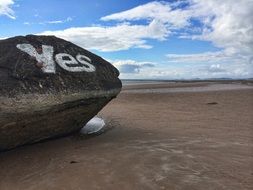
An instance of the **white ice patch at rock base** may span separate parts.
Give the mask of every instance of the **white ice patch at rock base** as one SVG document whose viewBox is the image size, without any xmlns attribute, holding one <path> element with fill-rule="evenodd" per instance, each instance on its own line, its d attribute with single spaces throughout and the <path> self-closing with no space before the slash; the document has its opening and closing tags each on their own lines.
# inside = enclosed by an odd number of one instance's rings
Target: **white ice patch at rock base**
<svg viewBox="0 0 253 190">
<path fill-rule="evenodd" d="M 105 125 L 105 123 L 103 119 L 96 116 L 92 118 L 80 131 L 81 134 L 91 134 L 99 132 Z"/>
</svg>

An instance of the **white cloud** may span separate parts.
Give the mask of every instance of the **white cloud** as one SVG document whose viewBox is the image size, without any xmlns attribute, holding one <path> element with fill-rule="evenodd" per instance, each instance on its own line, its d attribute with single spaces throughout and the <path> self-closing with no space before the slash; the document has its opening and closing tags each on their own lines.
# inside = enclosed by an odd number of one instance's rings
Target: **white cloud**
<svg viewBox="0 0 253 190">
<path fill-rule="evenodd" d="M 3 15 L 4 15 L 12 19 L 15 19 L 14 11 L 11 9 L 11 7 L 14 3 L 14 1 L 12 0 L 0 0 L 0 16 Z"/>
<path fill-rule="evenodd" d="M 41 22 L 38 24 L 61 24 L 65 22 L 64 20 L 54 20 L 50 21 Z"/>
<path fill-rule="evenodd" d="M 253 67 L 252 60 L 249 55 L 245 54 L 235 51 L 228 51 L 231 49 L 226 49 L 221 51 L 213 52 L 207 52 L 196 54 L 167 54 L 168 59 L 168 63 L 178 63 L 179 67 L 182 63 L 191 66 L 185 70 L 181 70 L 181 76 L 190 76 L 194 78 L 220 78 L 224 77 L 229 78 L 251 78 L 253 75 Z"/>
<path fill-rule="evenodd" d="M 147 43 L 146 39 L 164 40 L 169 34 L 165 28 L 163 24 L 157 21 L 153 21 L 148 25 L 131 25 L 128 23 L 124 23 L 114 26 L 109 27 L 103 26 L 81 27 L 69 28 L 64 30 L 54 31 L 45 31 L 39 35 L 55 35 L 59 37 L 73 42 L 85 48 L 90 49 L 94 49 L 102 51 L 111 51 L 126 50 L 130 48 L 141 48 L 148 49 L 152 47 Z"/>
<path fill-rule="evenodd" d="M 193 35 L 192 38 L 197 39 L 209 41 L 213 42 L 214 45 L 221 48 L 229 49 L 233 49 L 245 53 L 253 52 L 253 0 L 245 0 L 241 1 L 233 0 L 225 0 L 221 1 L 217 0 L 211 0 L 207 1 L 199 0 L 194 0 L 194 4 L 192 5 L 191 9 L 195 11 L 195 16 L 202 21 L 203 25 L 202 33 L 199 35 Z"/>
<path fill-rule="evenodd" d="M 221 62 L 225 63 L 230 62 L 250 62 L 249 56 L 247 55 L 241 54 L 234 50 L 235 51 L 230 51 L 233 49 L 226 49 L 224 50 L 212 52 L 207 52 L 195 54 L 167 54 L 168 62 L 173 63 L 214 63 Z"/>
<path fill-rule="evenodd" d="M 213 63 L 212 67 L 200 69 L 202 73 L 205 70 L 206 75 L 224 76 L 231 77 L 252 77 L 253 75 L 253 22 L 253 1 L 251 0 L 238 1 L 234 0 L 223 0 L 225 1 L 213 0 L 206 1 L 200 0 L 192 0 L 192 3 L 188 10 L 192 12 L 191 17 L 199 20 L 202 24 L 201 33 L 199 30 L 197 34 L 188 33 L 184 37 L 190 38 L 194 40 L 199 40 L 210 41 L 217 47 L 221 48 L 222 50 L 214 52 L 207 52 L 196 54 L 188 54 L 182 55 L 168 54 L 167 57 L 169 62 L 188 63 L 196 63 L 198 64 Z"/>
<path fill-rule="evenodd" d="M 171 79 L 186 78 L 195 72 L 190 72 L 190 69 L 175 67 L 171 67 L 169 66 L 165 68 L 161 68 L 158 64 L 150 62 L 140 62 L 133 60 L 117 60 L 113 61 L 109 61 L 120 71 L 120 75 L 119 77 L 123 79 Z"/>
<path fill-rule="evenodd" d="M 230 57 L 226 55 L 223 51 L 219 51 L 215 52 L 208 52 L 196 54 L 169 54 L 165 55 L 168 57 L 168 62 L 181 63 L 191 63 L 208 62 L 215 62 L 225 60 L 230 58 Z"/>
<path fill-rule="evenodd" d="M 101 51 L 113 51 L 126 50 L 132 48 L 140 48 L 149 49 L 153 47 L 148 43 L 147 39 L 154 39 L 160 41 L 166 40 L 171 33 L 170 27 L 175 27 L 184 26 L 186 23 L 183 14 L 174 13 L 170 15 L 171 25 L 165 22 L 164 14 L 172 9 L 168 3 L 158 2 L 153 2 L 142 6 L 129 10 L 130 14 L 126 11 L 127 15 L 135 15 L 131 13 L 133 12 L 140 15 L 134 18 L 124 19 L 115 19 L 120 21 L 117 25 L 111 26 L 95 26 L 87 27 L 69 28 L 64 30 L 52 31 L 46 31 L 39 34 L 46 35 L 55 35 L 59 37 L 73 42 L 85 48 L 98 50 Z M 139 19 L 147 20 L 149 22 L 146 24 L 134 24 L 130 22 L 120 22 L 126 20 L 137 20 Z M 112 20 L 112 16 L 109 15 L 101 18 L 101 20 L 105 21 Z M 116 13 L 117 15 L 122 13 Z M 174 17 L 177 16 L 178 18 Z"/>
<path fill-rule="evenodd" d="M 27 22 L 27 21 L 22 24 L 26 25 L 31 25 L 38 24 L 42 25 L 51 24 L 61 24 L 72 21 L 73 19 L 70 17 L 65 18 L 67 19 L 61 20 L 57 20 L 45 21 L 37 23 L 33 22 Z"/>
<path fill-rule="evenodd" d="M 252 67 L 250 64 L 240 63 L 230 63 L 228 64 L 213 64 L 209 66 L 210 65 L 204 65 L 198 69 L 196 73 L 193 74 L 201 76 L 204 78 L 249 78 L 253 76 L 253 72 Z"/>
<path fill-rule="evenodd" d="M 132 9 L 118 13 L 112 14 L 101 18 L 101 20 L 107 21 L 112 20 L 124 21 L 143 20 L 156 20 L 161 22 L 165 24 L 169 27 L 177 28 L 181 28 L 186 26 L 189 24 L 188 21 L 189 16 L 190 16 L 188 11 L 183 11 L 180 9 L 174 9 L 175 4 L 167 2 L 158 2 L 154 1 L 143 5 L 141 5 Z M 179 5 L 179 3 L 176 4 Z"/>
<path fill-rule="evenodd" d="M 54 20 L 41 22 L 38 24 L 61 24 L 72 21 L 73 19 L 70 17 L 65 18 L 67 19 L 61 20 Z"/>
<path fill-rule="evenodd" d="M 216 73 L 225 72 L 227 71 L 223 68 L 222 68 L 220 64 L 215 64 L 211 65 L 208 69 L 209 72 Z"/>
<path fill-rule="evenodd" d="M 115 61 L 111 61 L 114 66 L 119 70 L 121 74 L 133 74 L 140 73 L 143 68 L 150 68 L 155 67 L 155 64 L 151 62 L 138 62 L 134 60 L 113 60 Z"/>
</svg>

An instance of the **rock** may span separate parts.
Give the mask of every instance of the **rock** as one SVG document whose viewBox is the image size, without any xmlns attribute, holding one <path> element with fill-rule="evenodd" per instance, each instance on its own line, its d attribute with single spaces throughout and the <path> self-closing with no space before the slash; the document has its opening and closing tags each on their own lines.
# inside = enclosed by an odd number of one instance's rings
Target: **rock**
<svg viewBox="0 0 253 190">
<path fill-rule="evenodd" d="M 208 102 L 207 105 L 217 105 L 219 103 L 215 102 Z"/>
<path fill-rule="evenodd" d="M 102 131 L 105 126 L 105 123 L 103 119 L 99 117 L 96 116 L 90 120 L 86 123 L 86 125 L 81 128 L 80 133 L 85 135 L 96 134 L 97 134 Z"/>
<path fill-rule="evenodd" d="M 103 108 L 111 99 L 115 98 L 122 88 L 121 82 L 118 78 L 119 74 L 118 70 L 109 63 L 100 57 L 70 42 L 51 36 L 39 36 L 29 35 L 27 36 L 20 36 L 3 40 L 0 40 L 0 150 L 10 149 L 24 144 L 37 142 L 41 140 L 65 135 L 77 131 L 81 128 Z"/>
</svg>

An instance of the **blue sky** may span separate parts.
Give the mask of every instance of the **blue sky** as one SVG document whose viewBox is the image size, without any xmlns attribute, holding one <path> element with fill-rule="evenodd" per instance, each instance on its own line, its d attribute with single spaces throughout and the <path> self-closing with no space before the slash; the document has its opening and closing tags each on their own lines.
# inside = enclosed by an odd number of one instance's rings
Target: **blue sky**
<svg viewBox="0 0 253 190">
<path fill-rule="evenodd" d="M 0 0 L 0 38 L 5 38 L 20 35 L 34 34 L 53 35 L 66 39 L 95 53 L 114 64 L 121 72 L 120 78 L 155 79 L 181 79 L 204 78 L 220 78 L 224 77 L 235 78 L 248 78 L 253 77 L 253 1 L 249 0 L 238 1 L 234 0 L 195 0 L 163 1 L 126 0 L 122 1 L 112 0 L 97 0 L 89 1 L 73 0 L 69 1 L 65 0 Z"/>
</svg>

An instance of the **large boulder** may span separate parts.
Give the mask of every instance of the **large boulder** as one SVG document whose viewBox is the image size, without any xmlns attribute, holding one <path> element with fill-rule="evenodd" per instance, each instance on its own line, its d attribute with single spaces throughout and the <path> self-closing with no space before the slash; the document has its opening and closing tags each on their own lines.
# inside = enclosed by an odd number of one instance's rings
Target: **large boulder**
<svg viewBox="0 0 253 190">
<path fill-rule="evenodd" d="M 3 40 L 0 40 L 0 150 L 10 149 L 20 145 L 36 142 L 45 139 L 64 135 L 78 130 L 83 126 L 107 104 L 111 99 L 115 98 L 122 88 L 121 82 L 118 78 L 119 74 L 118 70 L 109 63 L 100 57 L 70 42 L 51 36 L 39 36 L 29 35 L 27 36 L 20 36 Z"/>
</svg>

